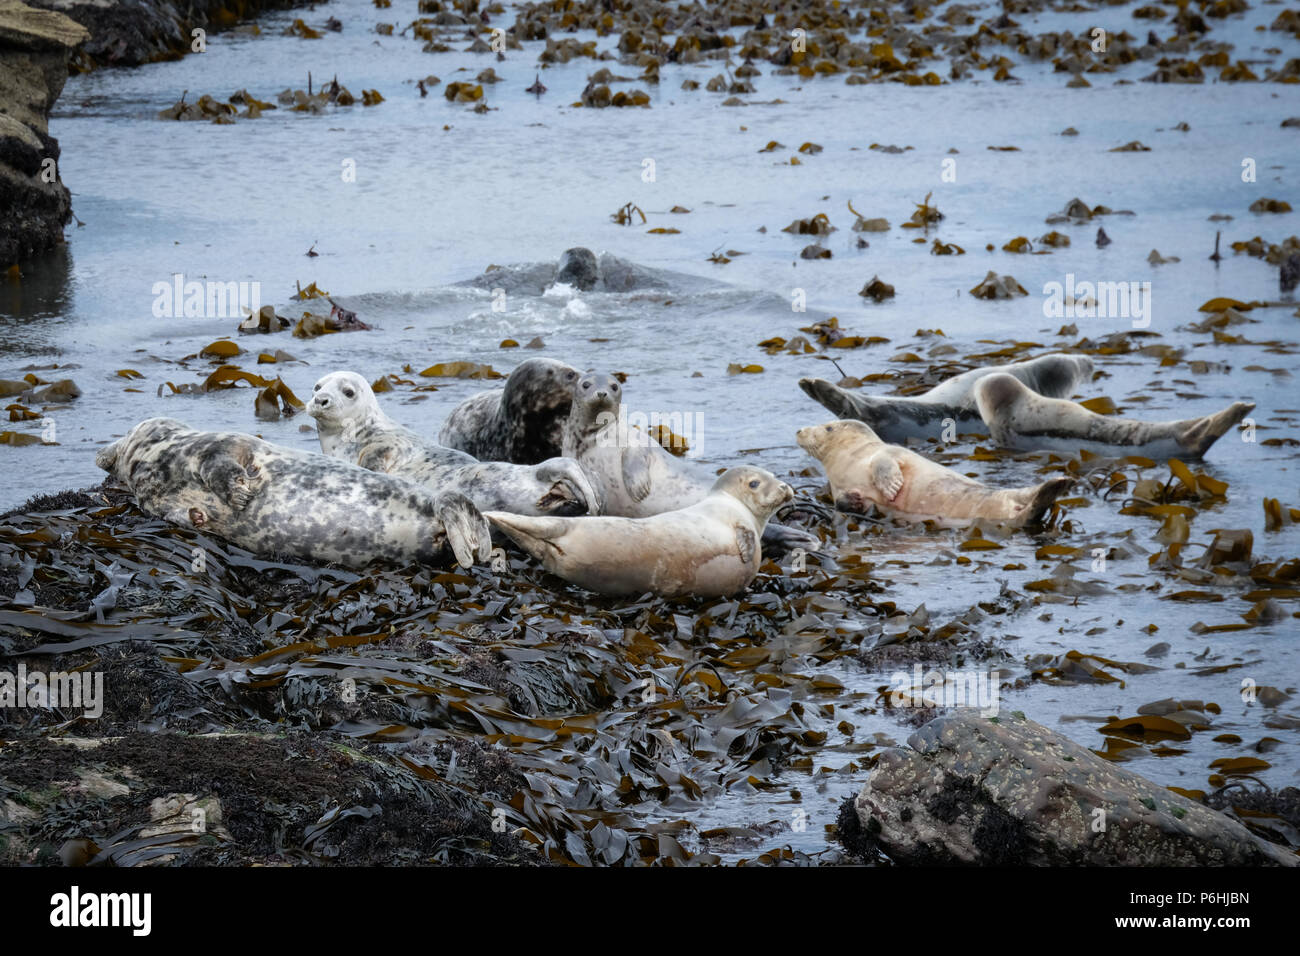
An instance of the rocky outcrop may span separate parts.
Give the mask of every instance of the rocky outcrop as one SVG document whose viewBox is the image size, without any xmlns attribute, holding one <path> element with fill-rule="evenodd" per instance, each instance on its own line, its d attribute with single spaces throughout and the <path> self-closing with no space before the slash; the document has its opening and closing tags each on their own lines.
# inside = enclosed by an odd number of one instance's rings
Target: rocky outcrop
<svg viewBox="0 0 1300 956">
<path fill-rule="evenodd" d="M 195 28 L 210 34 L 267 11 L 306 5 L 314 0 L 191 0 L 172 3 L 165 0 L 29 0 L 32 5 L 64 14 L 86 28 L 91 36 L 71 62 L 75 70 L 87 71 L 104 66 L 132 66 L 156 61 L 177 59 L 193 51 Z"/>
<path fill-rule="evenodd" d="M 845 838 L 858 852 L 877 847 L 896 862 L 920 864 L 979 864 L 1181 866 L 1298 865 L 1297 855 L 1258 837 L 1230 817 L 1181 796 L 1111 762 L 1039 724 L 1017 715 L 988 719 L 971 713 L 935 718 L 908 739 L 910 750 L 898 748 L 883 752 L 853 805 L 857 821 L 841 819 L 841 830 L 854 830 Z"/>
<path fill-rule="evenodd" d="M 63 227 L 71 217 L 70 195 L 58 172 L 59 146 L 48 133 L 49 112 L 63 88 L 68 74 L 69 55 L 89 36 L 84 28 L 61 14 L 32 8 L 17 0 L 0 0 L 0 208 L 5 212 L 0 222 L 0 269 L 61 243 Z"/>
</svg>

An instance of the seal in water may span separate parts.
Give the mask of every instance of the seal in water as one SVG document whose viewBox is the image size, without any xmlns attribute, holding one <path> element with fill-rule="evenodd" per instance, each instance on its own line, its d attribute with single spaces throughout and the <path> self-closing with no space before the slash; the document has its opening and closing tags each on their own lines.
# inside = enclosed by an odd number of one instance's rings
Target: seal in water
<svg viewBox="0 0 1300 956">
<path fill-rule="evenodd" d="M 1072 478 L 1056 478 L 1031 487 L 995 490 L 896 444 L 887 444 L 865 423 L 855 420 L 842 420 L 799 429 L 797 439 L 799 446 L 820 461 L 830 483 L 833 497 L 839 509 L 865 514 L 872 503 L 888 515 L 915 521 L 932 520 L 946 527 L 960 527 L 984 518 L 1018 527 L 1039 522 L 1046 509 L 1074 483 Z"/>
<path fill-rule="evenodd" d="M 1097 414 L 1075 402 L 1036 395 L 1011 375 L 994 375 L 980 381 L 974 389 L 979 409 L 993 440 L 1005 448 L 1029 451 L 1046 450 L 1077 454 L 1081 449 L 1108 456 L 1137 454 L 1153 458 L 1201 458 L 1220 437 L 1240 422 L 1256 407 L 1254 403 L 1238 402 L 1215 414 L 1199 418 L 1164 422 L 1150 422 Z"/>
<path fill-rule="evenodd" d="M 976 382 L 987 376 L 1000 373 L 1013 375 L 1035 391 L 1050 397 L 1069 397 L 1082 382 L 1091 381 L 1094 363 L 1087 356 L 1052 354 L 1021 363 L 969 370 L 942 382 L 922 395 L 913 397 L 856 395 L 823 379 L 801 379 L 799 384 L 802 390 L 841 418 L 863 420 L 886 442 L 904 444 L 908 438 L 938 438 L 942 433 L 946 419 L 952 419 L 960 429 L 971 425 L 978 431 L 981 423 L 973 392 Z"/>
<path fill-rule="evenodd" d="M 703 499 L 687 507 L 642 518 L 608 517 L 542 518 L 487 512 L 488 519 L 555 575 L 593 591 L 612 594 L 638 594 L 649 592 L 668 598 L 690 594 L 706 597 L 731 595 L 746 588 L 757 574 L 761 559 L 760 539 L 767 520 L 779 506 L 793 498 L 792 488 L 763 469 L 743 465 L 724 472 Z"/>
<path fill-rule="evenodd" d="M 568 285 L 581 292 L 622 294 L 633 293 L 691 292 L 717 288 L 723 284 L 713 280 L 641 265 L 608 253 L 596 255 L 587 247 L 572 247 L 564 252 L 557 261 L 490 266 L 482 274 L 454 284 L 495 292 L 499 290 L 509 295 L 542 296 L 555 285 Z"/>
<path fill-rule="evenodd" d="M 531 465 L 562 455 L 563 435 L 571 404 L 574 384 L 579 378 L 578 370 L 553 359 L 533 358 L 523 362 L 510 373 L 503 387 L 477 393 L 462 401 L 446 419 L 439 435 L 440 445 L 465 452 L 477 459 Z"/>
<path fill-rule="evenodd" d="M 553 284 L 566 284 L 583 291 L 590 291 L 601 278 L 598 260 L 592 251 L 584 247 L 574 247 L 561 254 L 553 280 Z"/>
<path fill-rule="evenodd" d="M 580 378 L 574 390 L 571 410 L 564 433 L 563 454 L 580 462 L 601 499 L 601 515 L 642 518 L 687 507 L 708 495 L 712 483 L 637 427 L 626 427 L 620 422 L 621 386 L 614 376 L 589 373 Z M 772 523 L 766 526 L 765 541 L 774 547 L 816 549 L 821 545 L 819 539 L 805 531 Z"/>
<path fill-rule="evenodd" d="M 307 411 L 316 421 L 322 452 L 367 469 L 401 477 L 437 491 L 460 491 L 481 510 L 502 510 L 520 514 L 573 516 L 599 512 L 599 500 L 580 464 L 568 458 L 551 458 L 535 466 L 498 462 L 481 462 L 466 453 L 441 446 L 392 421 L 380 408 L 370 384 L 356 372 L 340 371 L 327 374 L 315 384 Z"/>
<path fill-rule="evenodd" d="M 142 510 L 184 527 L 201 529 L 261 555 L 287 554 L 303 560 L 359 567 L 375 561 L 441 563 L 449 547 L 463 568 L 488 559 L 492 542 L 489 524 L 468 498 L 454 491 L 437 494 L 404 479 L 372 472 L 323 455 L 276 446 L 253 436 L 230 432 L 199 432 L 174 419 L 156 418 L 139 423 L 124 437 L 98 452 L 95 463 L 128 487 Z"/>
</svg>

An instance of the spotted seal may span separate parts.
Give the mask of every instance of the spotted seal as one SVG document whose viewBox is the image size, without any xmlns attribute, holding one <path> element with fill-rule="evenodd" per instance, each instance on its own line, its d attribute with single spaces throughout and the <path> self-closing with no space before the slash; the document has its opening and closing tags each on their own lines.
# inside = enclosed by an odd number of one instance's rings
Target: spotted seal
<svg viewBox="0 0 1300 956">
<path fill-rule="evenodd" d="M 973 369 L 945 380 L 921 395 L 912 397 L 858 395 L 822 379 L 801 378 L 799 385 L 803 391 L 841 418 L 864 420 L 885 442 L 904 443 L 910 438 L 939 438 L 944 428 L 945 419 L 950 419 L 963 431 L 982 431 L 982 423 L 974 398 L 974 385 L 983 378 L 998 373 L 1013 375 L 1036 392 L 1051 397 L 1069 397 L 1080 384 L 1091 380 L 1094 369 L 1092 359 L 1082 355 L 1051 354 L 1022 363 Z"/>
<path fill-rule="evenodd" d="M 715 288 L 721 284 L 713 280 L 641 265 L 608 253 L 595 254 L 589 248 L 578 246 L 565 250 L 557 261 L 491 266 L 482 274 L 455 284 L 493 292 L 500 290 L 509 295 L 542 296 L 557 286 L 566 285 L 580 292 L 623 294 L 630 293 L 652 294 L 670 291 L 687 293 L 691 291 Z"/>
<path fill-rule="evenodd" d="M 730 469 L 717 479 L 703 498 L 686 507 L 643 518 L 610 517 L 544 518 L 486 512 L 487 519 L 555 575 L 593 591 L 612 594 L 638 594 L 649 592 L 666 597 L 693 595 L 705 597 L 730 595 L 745 589 L 756 575 L 762 559 L 760 542 L 765 524 L 778 507 L 793 498 L 792 488 L 768 472 L 750 465 Z"/>
<path fill-rule="evenodd" d="M 170 418 L 153 418 L 136 425 L 126 436 L 99 451 L 95 463 L 128 487 L 142 510 L 184 527 L 198 528 L 262 555 L 288 554 L 303 560 L 359 567 L 375 561 L 441 563 L 449 547 L 462 567 L 487 560 L 491 546 L 490 526 L 468 498 L 456 492 L 435 494 L 421 486 L 396 477 L 368 471 L 327 456 L 277 446 L 250 435 L 230 432 L 200 432 Z"/>
<path fill-rule="evenodd" d="M 619 416 L 623 388 L 614 376 L 588 372 L 579 379 L 574 388 L 571 411 L 564 430 L 563 453 L 581 463 L 601 499 L 601 515 L 641 518 L 686 507 L 708 495 L 712 482 L 636 427 L 624 428 Z M 816 549 L 821 542 L 806 531 L 768 522 L 764 540 L 775 547 Z"/>
<path fill-rule="evenodd" d="M 465 452 L 480 460 L 532 465 L 562 455 L 563 434 L 572 399 L 572 389 L 579 376 L 578 370 L 562 362 L 545 358 L 534 358 L 522 362 L 508 376 L 503 387 L 477 393 L 462 401 L 445 420 L 439 435 L 440 445 Z"/>
<path fill-rule="evenodd" d="M 1255 403 L 1237 402 L 1213 415 L 1174 421 L 1153 422 L 1097 414 L 1075 402 L 1038 395 L 1011 375 L 998 374 L 982 379 L 975 387 L 975 398 L 992 440 L 1005 448 L 1030 451 L 1058 451 L 1076 455 L 1081 450 L 1109 456 L 1137 454 L 1157 459 L 1171 458 L 1198 459 L 1224 434 L 1244 419 L 1255 407 Z"/>
<path fill-rule="evenodd" d="M 398 476 L 438 491 L 459 491 L 482 510 L 501 510 L 519 514 L 573 516 L 599 512 L 599 499 L 578 462 L 558 456 L 535 465 L 518 465 L 507 462 L 481 462 L 465 452 L 443 447 L 396 423 L 382 411 L 370 384 L 356 372 L 338 371 L 326 375 L 316 382 L 307 411 L 316 421 L 322 452 L 373 471 Z"/>
<path fill-rule="evenodd" d="M 841 420 L 800 429 L 797 433 L 798 444 L 821 463 L 830 483 L 835 504 L 842 510 L 865 513 L 872 504 L 888 515 L 913 521 L 932 520 L 943 526 L 959 527 L 983 518 L 1016 526 L 1039 523 L 1047 508 L 1073 484 L 1072 478 L 1054 478 L 1035 486 L 995 490 L 898 445 L 885 443 L 867 424 L 856 420 Z"/>
</svg>

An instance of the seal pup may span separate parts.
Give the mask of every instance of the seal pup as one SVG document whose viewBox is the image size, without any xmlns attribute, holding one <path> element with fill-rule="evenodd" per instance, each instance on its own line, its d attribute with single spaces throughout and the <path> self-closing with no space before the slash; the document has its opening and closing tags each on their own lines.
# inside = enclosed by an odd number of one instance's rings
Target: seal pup
<svg viewBox="0 0 1300 956">
<path fill-rule="evenodd" d="M 1038 523 L 1047 508 L 1073 484 L 1073 478 L 1054 478 L 1035 486 L 995 490 L 898 445 L 885 443 L 867 424 L 856 420 L 840 420 L 798 430 L 797 443 L 823 465 L 838 509 L 866 514 L 869 505 L 875 504 L 883 513 L 913 521 L 932 520 L 945 527 L 962 527 L 984 518 L 1018 527 Z"/>
<path fill-rule="evenodd" d="M 136 425 L 127 435 L 98 452 L 95 463 L 127 486 L 143 511 L 184 527 L 204 530 L 253 552 L 265 555 L 287 554 L 303 560 L 360 567 L 375 561 L 441 563 L 449 547 L 462 567 L 488 559 L 491 546 L 490 526 L 468 498 L 456 492 L 434 493 L 421 486 L 396 477 L 365 470 L 330 457 L 277 446 L 250 435 L 231 432 L 200 432 L 170 418 L 153 418 Z"/>
<path fill-rule="evenodd" d="M 1051 397 L 1069 397 L 1081 383 L 1091 380 L 1094 369 L 1092 359 L 1082 355 L 1051 354 L 1021 363 L 973 369 L 945 380 L 919 396 L 878 396 L 854 394 L 823 379 L 803 378 L 799 383 L 802 390 L 841 418 L 863 420 L 886 442 L 902 444 L 909 438 L 938 438 L 943 431 L 945 419 L 952 419 L 959 428 L 980 430 L 981 419 L 973 395 L 974 385 L 984 377 L 1001 373 L 1013 375 L 1036 392 Z"/>
<path fill-rule="evenodd" d="M 564 431 L 563 454 L 580 462 L 601 499 L 601 515 L 641 518 L 687 507 L 708 495 L 713 482 L 679 459 L 639 428 L 627 427 L 620 421 L 621 385 L 614 376 L 588 372 L 580 378 L 574 388 L 571 410 Z M 775 547 L 817 549 L 821 544 L 814 534 L 771 522 L 766 528 L 764 541 Z"/>
<path fill-rule="evenodd" d="M 1014 377 L 1000 374 L 983 379 L 975 386 L 976 404 L 993 440 L 1005 448 L 1030 451 L 1048 450 L 1076 454 L 1082 449 L 1105 456 L 1137 454 L 1157 459 L 1176 458 L 1200 459 L 1217 440 L 1255 409 L 1255 403 L 1237 402 L 1214 415 L 1175 421 L 1153 422 L 1096 414 L 1076 402 L 1037 395 Z"/>
<path fill-rule="evenodd" d="M 356 372 L 342 371 L 329 373 L 316 382 L 307 411 L 315 419 L 323 453 L 367 469 L 401 477 L 437 491 L 458 491 L 470 499 L 480 510 L 503 510 L 520 514 L 573 516 L 599 513 L 600 502 L 580 464 L 570 459 L 555 457 L 534 466 L 499 462 L 481 462 L 466 453 L 441 446 L 390 419 L 381 409 L 370 384 Z"/>
<path fill-rule="evenodd" d="M 486 512 L 488 520 L 556 575 L 592 591 L 611 594 L 639 594 L 650 592 L 663 597 L 690 595 L 709 597 L 737 594 L 752 582 L 761 562 L 761 538 L 766 522 L 779 506 L 793 499 L 793 489 L 764 469 L 746 466 L 729 469 L 716 480 L 705 497 L 689 506 L 643 518 L 609 517 L 543 518 Z"/>
<path fill-rule="evenodd" d="M 477 459 L 531 465 L 562 455 L 563 434 L 572 399 L 572 389 L 579 376 L 578 370 L 562 362 L 545 358 L 533 358 L 522 362 L 508 376 L 503 387 L 480 392 L 465 399 L 447 417 L 439 434 L 439 443 L 443 446 L 465 452 Z"/>
</svg>

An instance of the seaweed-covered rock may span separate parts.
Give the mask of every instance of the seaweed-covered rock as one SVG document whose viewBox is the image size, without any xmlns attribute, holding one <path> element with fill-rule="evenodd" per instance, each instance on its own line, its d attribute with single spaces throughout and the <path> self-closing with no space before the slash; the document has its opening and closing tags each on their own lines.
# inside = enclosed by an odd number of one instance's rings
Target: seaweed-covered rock
<svg viewBox="0 0 1300 956">
<path fill-rule="evenodd" d="M 71 217 L 70 194 L 58 175 L 59 146 L 48 134 L 48 116 L 66 81 L 70 53 L 88 37 L 85 29 L 61 14 L 31 8 L 18 0 L 0 0 L 0 208 L 5 212 L 0 224 L 0 269 L 48 249 L 62 241 L 62 227 Z"/>
<path fill-rule="evenodd" d="M 862 828 L 890 858 L 901 863 L 1176 866 L 1211 865 L 1298 865 L 1297 856 L 1257 837 L 1235 820 L 1175 793 L 1100 757 L 1086 748 L 1030 720 L 1015 715 L 989 719 L 970 713 L 933 719 L 908 739 L 910 750 L 899 748 L 884 751 L 854 803 Z"/>
</svg>

